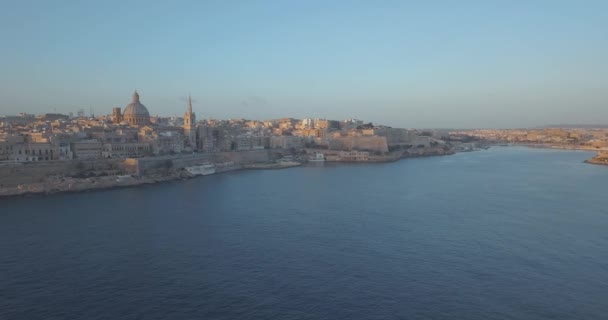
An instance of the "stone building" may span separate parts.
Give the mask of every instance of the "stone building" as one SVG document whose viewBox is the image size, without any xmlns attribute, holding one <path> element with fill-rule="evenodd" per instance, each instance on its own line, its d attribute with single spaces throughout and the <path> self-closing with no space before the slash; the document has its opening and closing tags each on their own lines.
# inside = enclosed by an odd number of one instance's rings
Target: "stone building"
<svg viewBox="0 0 608 320">
<path fill-rule="evenodd" d="M 389 151 L 386 137 L 376 136 L 347 136 L 345 137 L 333 137 L 326 140 L 329 149 L 338 150 L 366 150 L 368 151 L 385 153 Z"/>
<path fill-rule="evenodd" d="M 10 144 L 6 142 L 0 141 L 0 161 L 5 161 L 9 159 L 9 155 L 12 154 L 12 150 L 13 148 L 12 144 Z"/>
<path fill-rule="evenodd" d="M 152 148 L 151 144 L 147 143 L 107 143 L 103 145 L 102 158 L 121 158 L 136 157 L 140 157 L 152 154 Z"/>
<path fill-rule="evenodd" d="M 101 157 L 103 149 L 102 143 L 97 140 L 84 140 L 71 143 L 71 148 L 74 158 L 79 159 L 88 160 L 97 159 Z"/>
<path fill-rule="evenodd" d="M 122 114 L 120 108 L 113 108 L 111 119 L 114 124 L 118 124 L 122 122 L 123 120 Z"/>
<path fill-rule="evenodd" d="M 279 148 L 283 149 L 298 148 L 303 148 L 309 140 L 303 137 L 293 136 L 271 136 L 269 140 L 270 148 Z"/>
<path fill-rule="evenodd" d="M 214 133 L 215 129 L 207 125 L 206 123 L 203 123 L 198 126 L 197 130 L 198 140 L 197 138 L 198 146 L 198 150 L 204 152 L 212 152 L 216 150 L 217 142 L 217 132 Z"/>
<path fill-rule="evenodd" d="M 369 159 L 369 152 L 363 151 L 340 151 L 339 156 L 339 160 L 342 161 L 368 161 Z"/>
<path fill-rule="evenodd" d="M 147 109 L 140 101 L 140 97 L 137 91 L 135 91 L 132 97 L 132 102 L 126 106 L 122 115 L 122 119 L 132 126 L 137 126 L 146 125 L 150 124 L 150 117 L 149 113 Z"/>
<path fill-rule="evenodd" d="M 49 143 L 21 143 L 19 144 L 12 145 L 10 150 L 9 159 L 15 161 L 19 162 L 36 161 L 45 161 L 54 160 L 58 159 L 59 149 L 53 145 Z"/>
</svg>

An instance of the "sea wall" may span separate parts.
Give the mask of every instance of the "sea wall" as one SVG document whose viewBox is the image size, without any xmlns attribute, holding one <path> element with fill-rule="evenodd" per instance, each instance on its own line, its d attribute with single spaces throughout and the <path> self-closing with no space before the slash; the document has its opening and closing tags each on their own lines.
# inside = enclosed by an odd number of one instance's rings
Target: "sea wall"
<svg viewBox="0 0 608 320">
<path fill-rule="evenodd" d="M 24 163 L 0 163 L 0 196 L 33 193 L 47 193 L 67 191 L 77 191 L 118 186 L 136 185 L 180 178 L 182 174 L 181 169 L 188 166 L 199 165 L 206 163 L 227 163 L 231 165 L 218 167 L 218 172 L 237 169 L 247 165 L 258 163 L 266 163 L 281 157 L 284 150 L 257 150 L 251 151 L 204 153 L 143 158 L 115 159 L 102 159 L 90 161 L 73 160 Z M 125 178 L 117 179 L 121 175 L 135 175 L 134 179 Z"/>
<path fill-rule="evenodd" d="M 62 161 L 16 164 L 0 164 L 0 197 L 31 194 L 45 194 L 61 192 L 70 192 L 131 186 L 188 178 L 193 177 L 182 168 L 189 166 L 210 163 L 218 163 L 217 172 L 222 172 L 243 169 L 275 169 L 295 166 L 301 163 L 272 162 L 289 154 L 289 151 L 279 149 L 277 150 L 264 150 L 199 154 L 127 159 L 121 160 L 111 159 L 91 161 Z M 401 158 L 452 154 L 453 151 L 440 148 L 418 148 L 411 150 L 401 150 L 377 156 L 371 154 L 367 162 L 380 162 L 395 161 Z M 316 150 L 325 153 L 339 153 L 334 150 Z M 307 152 L 316 151 L 308 148 Z"/>
<path fill-rule="evenodd" d="M 362 150 L 382 152 L 388 152 L 388 145 L 386 137 L 378 136 L 350 136 L 348 137 L 341 137 L 333 138 L 329 140 L 328 145 L 329 149 L 338 150 Z"/>
<path fill-rule="evenodd" d="M 379 155 L 375 154 L 370 154 L 366 160 L 356 161 L 359 162 L 390 162 L 405 158 L 430 156 L 451 155 L 455 153 L 452 149 L 447 149 L 442 146 L 433 147 L 411 148 L 405 150 L 396 150 Z M 336 150 L 306 148 L 305 151 L 308 155 L 312 155 L 318 153 L 324 154 L 326 161 L 333 162 L 353 162 L 350 160 L 344 160 L 340 159 L 340 151 Z"/>
<path fill-rule="evenodd" d="M 80 161 L 76 160 L 66 161 L 52 161 L 24 163 L 6 163 L 0 164 L 0 188 L 32 183 L 43 182 L 50 177 L 57 176 L 78 176 L 86 174 L 119 174 L 123 171 L 122 164 L 122 160 L 112 159 L 103 159 L 91 161 Z"/>
<path fill-rule="evenodd" d="M 159 174 L 167 171 L 178 170 L 190 166 L 201 165 L 207 163 L 221 163 L 232 162 L 237 165 L 245 165 L 255 163 L 262 163 L 271 161 L 279 157 L 280 150 L 254 150 L 252 151 L 224 152 L 210 153 L 200 153 L 188 155 L 165 156 L 161 157 L 139 158 L 129 158 L 124 161 L 124 167 L 128 174 L 136 175 Z"/>
</svg>

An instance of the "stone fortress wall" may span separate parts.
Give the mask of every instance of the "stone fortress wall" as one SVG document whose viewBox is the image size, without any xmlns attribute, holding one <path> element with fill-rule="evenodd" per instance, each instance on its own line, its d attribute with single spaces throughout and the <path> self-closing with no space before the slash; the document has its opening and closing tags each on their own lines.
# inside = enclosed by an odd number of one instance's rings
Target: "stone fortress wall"
<svg viewBox="0 0 608 320">
<path fill-rule="evenodd" d="M 380 152 L 384 153 L 389 151 L 386 137 L 378 136 L 360 136 L 354 137 L 351 136 L 347 137 L 337 137 L 330 140 L 328 145 L 329 149 L 336 150 L 363 150 Z"/>
<path fill-rule="evenodd" d="M 256 150 L 254 151 L 224 152 L 203 154 L 179 155 L 159 157 L 120 159 L 106 159 L 91 161 L 74 160 L 25 163 L 0 163 L 0 197 L 30 194 L 47 194 L 59 192 L 72 192 L 119 187 L 124 187 L 155 183 L 189 177 L 192 177 L 181 169 L 185 167 L 210 163 L 215 163 L 217 172 L 224 172 L 249 167 L 253 165 L 267 163 L 272 160 L 282 157 L 283 150 Z"/>
<path fill-rule="evenodd" d="M 189 155 L 180 155 L 144 158 L 86 160 L 54 161 L 23 163 L 0 163 L 0 188 L 9 188 L 21 185 L 46 182 L 55 178 L 68 177 L 82 177 L 102 175 L 114 175 L 131 174 L 135 175 L 158 174 L 170 170 L 175 171 L 188 166 L 201 165 L 207 163 L 232 163 L 236 167 L 253 163 L 267 162 L 277 158 L 280 152 L 276 150 L 257 150 L 253 151 L 206 153 L 200 153 Z"/>
<path fill-rule="evenodd" d="M 252 151 L 227 152 L 205 153 L 199 153 L 190 155 L 168 156 L 142 158 L 126 159 L 124 163 L 124 168 L 129 174 L 142 175 L 161 172 L 164 170 L 178 170 L 190 166 L 201 165 L 207 163 L 225 163 L 232 162 L 236 166 L 240 166 L 255 163 L 261 163 L 270 161 L 277 158 L 279 153 L 274 150 L 256 150 Z"/>
<path fill-rule="evenodd" d="M 57 176 L 76 176 L 85 172 L 97 173 L 102 172 L 120 174 L 122 170 L 122 161 L 117 159 L 102 159 L 98 160 L 92 160 L 88 161 L 84 160 L 58 161 L 35 162 L 25 163 L 6 163 L 0 164 L 0 187 L 8 187 L 23 184 L 36 183 L 43 182 L 50 177 Z"/>
</svg>

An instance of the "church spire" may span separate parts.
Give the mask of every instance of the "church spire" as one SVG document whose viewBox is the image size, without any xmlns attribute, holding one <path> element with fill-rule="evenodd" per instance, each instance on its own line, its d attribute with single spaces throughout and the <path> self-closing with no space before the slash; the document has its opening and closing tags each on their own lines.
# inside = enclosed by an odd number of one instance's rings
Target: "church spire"
<svg viewBox="0 0 608 320">
<path fill-rule="evenodd" d="M 191 96 L 189 93 L 188 104 L 188 113 L 192 114 L 193 110 L 192 112 L 192 103 Z"/>
</svg>

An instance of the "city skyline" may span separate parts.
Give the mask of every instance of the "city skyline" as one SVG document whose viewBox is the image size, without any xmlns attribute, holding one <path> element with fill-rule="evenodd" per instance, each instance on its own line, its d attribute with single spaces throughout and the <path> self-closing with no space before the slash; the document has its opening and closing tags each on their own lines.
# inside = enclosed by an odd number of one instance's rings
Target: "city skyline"
<svg viewBox="0 0 608 320">
<path fill-rule="evenodd" d="M 589 1 L 583 6 L 573 2 L 538 1 L 532 4 L 521 1 L 505 4 L 470 1 L 458 4 L 410 4 L 395 2 L 376 4 L 360 2 L 284 2 L 258 1 L 233 4 L 186 2 L 171 5 L 140 2 L 102 4 L 94 3 L 13 3 L 0 13 L 0 38 L 5 49 L 0 54 L 6 66 L 0 77 L 0 114 L 60 112 L 66 113 L 93 108 L 96 114 L 108 114 L 112 107 L 125 107 L 134 88 L 138 90 L 151 115 L 182 116 L 186 103 L 185 98 L 190 91 L 195 100 L 194 111 L 200 118 L 229 118 L 270 119 L 283 117 L 340 119 L 357 118 L 397 127 L 430 128 L 529 127 L 563 123 L 608 123 L 608 85 L 604 76 L 608 69 L 603 57 L 608 56 L 608 5 L 600 1 Z"/>
</svg>

